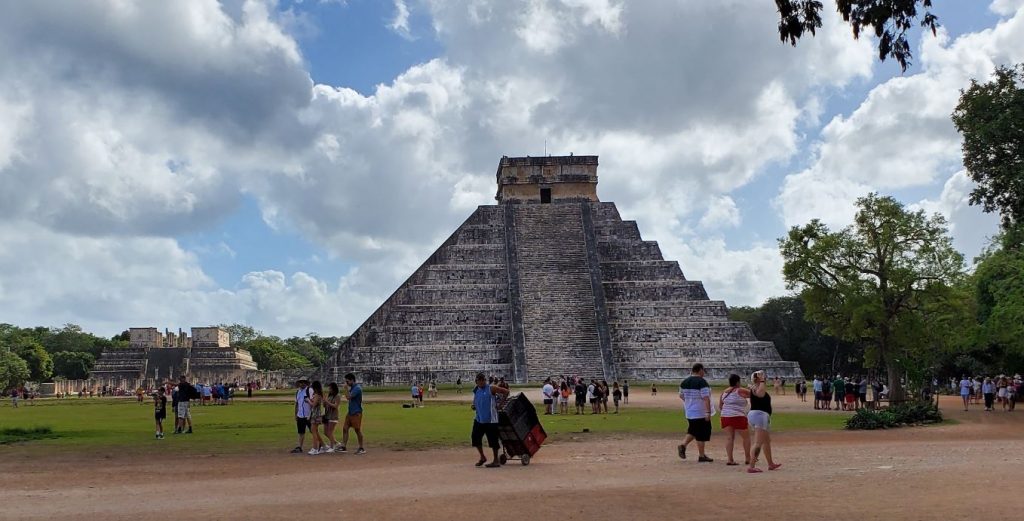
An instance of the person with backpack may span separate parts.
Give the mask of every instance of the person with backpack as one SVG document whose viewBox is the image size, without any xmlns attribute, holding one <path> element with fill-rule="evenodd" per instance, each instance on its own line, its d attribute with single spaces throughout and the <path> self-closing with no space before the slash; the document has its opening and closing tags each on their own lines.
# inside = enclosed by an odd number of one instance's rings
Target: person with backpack
<svg viewBox="0 0 1024 521">
<path fill-rule="evenodd" d="M 187 424 L 187 434 L 193 434 L 193 429 L 190 411 L 190 400 L 200 399 L 201 396 L 196 388 L 188 382 L 184 374 L 179 377 L 179 383 L 177 387 L 178 393 L 178 401 L 176 411 L 176 429 L 175 434 L 182 434 Z"/>
<path fill-rule="evenodd" d="M 303 447 L 306 430 L 311 430 L 311 392 L 309 388 L 309 380 L 305 378 L 300 378 L 297 383 L 298 388 L 295 397 L 294 412 L 298 437 L 298 442 L 296 447 L 290 452 L 299 454 L 303 453 Z"/>
</svg>

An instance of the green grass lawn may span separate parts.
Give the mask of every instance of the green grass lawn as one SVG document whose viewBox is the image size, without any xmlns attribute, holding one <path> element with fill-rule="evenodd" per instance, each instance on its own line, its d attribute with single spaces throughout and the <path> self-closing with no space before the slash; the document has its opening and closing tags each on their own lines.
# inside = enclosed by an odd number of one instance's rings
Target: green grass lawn
<svg viewBox="0 0 1024 521">
<path fill-rule="evenodd" d="M 70 450 L 109 448 L 146 448 L 158 443 L 180 450 L 202 452 L 237 452 L 270 447 L 287 448 L 294 442 L 295 434 L 291 403 L 248 401 L 243 398 L 228 406 L 193 406 L 192 412 L 195 434 L 174 436 L 172 418 L 164 422 L 167 438 L 160 443 L 153 439 L 152 405 L 149 401 L 142 407 L 130 400 L 94 399 L 41 400 L 34 405 L 14 409 L 9 406 L 0 407 L 0 434 L 1 451 L 17 450 L 21 447 L 65 448 Z M 364 427 L 368 446 L 405 450 L 430 447 L 467 445 L 473 414 L 468 404 L 433 401 L 423 408 L 404 409 L 399 402 L 365 403 Z M 542 422 L 551 439 L 559 441 L 614 434 L 660 435 L 682 433 L 684 425 L 680 411 L 648 408 L 624 408 L 621 414 L 597 415 L 542 416 Z M 846 416 L 808 413 L 783 413 L 773 419 L 773 429 L 781 432 L 799 430 L 839 430 Z"/>
</svg>

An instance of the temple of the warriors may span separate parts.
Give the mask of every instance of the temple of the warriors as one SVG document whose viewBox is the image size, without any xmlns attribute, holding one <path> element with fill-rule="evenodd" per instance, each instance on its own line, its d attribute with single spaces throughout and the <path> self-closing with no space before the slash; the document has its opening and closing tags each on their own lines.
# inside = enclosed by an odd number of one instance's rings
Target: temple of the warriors
<svg viewBox="0 0 1024 521">
<path fill-rule="evenodd" d="M 744 376 L 763 368 L 772 376 L 791 378 L 803 375 L 795 362 L 782 361 L 772 342 L 757 341 L 747 323 L 729 320 L 725 302 L 709 299 L 701 282 L 686 279 L 677 262 L 664 259 L 657 242 L 642 239 L 635 221 L 622 220 L 614 203 L 599 201 L 597 194 L 597 156 L 502 158 L 497 166 L 497 204 L 480 206 L 343 344 L 320 376 L 337 382 L 349 370 L 371 385 L 405 384 L 411 381 L 470 382 L 477 372 L 504 376 L 516 382 L 540 381 L 552 375 L 577 375 L 615 380 L 676 380 L 686 376 L 694 361 L 704 363 L 711 378 L 722 379 L 734 372 Z"/>
<path fill-rule="evenodd" d="M 191 336 L 179 329 L 177 333 L 165 330 L 162 334 L 157 328 L 129 328 L 129 346 L 125 349 L 106 349 L 97 361 L 90 376 L 96 385 L 106 385 L 131 389 L 136 385 L 152 386 L 168 379 L 173 380 L 184 374 L 192 381 L 208 383 L 221 382 L 245 382 L 253 378 L 259 369 L 247 350 L 231 347 L 228 331 L 218 327 L 191 327 Z"/>
</svg>

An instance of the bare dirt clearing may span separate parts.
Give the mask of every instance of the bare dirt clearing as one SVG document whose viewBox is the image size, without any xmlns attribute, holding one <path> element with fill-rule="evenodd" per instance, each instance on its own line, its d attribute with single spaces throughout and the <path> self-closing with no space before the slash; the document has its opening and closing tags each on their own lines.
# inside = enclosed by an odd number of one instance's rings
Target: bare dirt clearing
<svg viewBox="0 0 1024 521">
<path fill-rule="evenodd" d="M 1024 500 L 1004 487 L 982 485 L 993 476 L 1019 476 L 1024 462 L 1024 410 L 1013 413 L 955 412 L 946 407 L 946 413 L 960 424 L 877 432 L 806 432 L 779 434 L 776 444 L 777 459 L 785 465 L 780 471 L 754 475 L 724 465 L 722 434 L 716 432 L 708 451 L 720 460 L 708 465 L 675 458 L 676 439 L 634 436 L 594 439 L 581 435 L 547 444 L 527 468 L 514 462 L 501 469 L 474 468 L 471 448 L 413 451 L 372 450 L 368 455 L 289 455 L 284 440 L 281 452 L 184 458 L 164 450 L 140 454 L 6 451 L 0 464 L 5 486 L 0 493 L 0 519 L 123 519 L 187 517 L 205 519 L 291 519 L 309 516 L 375 519 L 469 519 L 487 515 L 522 518 L 556 514 L 569 519 L 688 519 L 756 517 L 770 519 L 829 516 L 835 519 L 932 519 L 984 513 L 1019 516 Z"/>
</svg>

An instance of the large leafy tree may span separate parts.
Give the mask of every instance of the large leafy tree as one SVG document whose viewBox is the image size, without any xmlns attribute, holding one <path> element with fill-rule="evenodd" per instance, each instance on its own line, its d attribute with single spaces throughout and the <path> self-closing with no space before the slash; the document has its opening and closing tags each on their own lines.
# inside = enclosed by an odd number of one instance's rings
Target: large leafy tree
<svg viewBox="0 0 1024 521">
<path fill-rule="evenodd" d="M 873 33 L 878 39 L 878 58 L 883 61 L 888 57 L 894 58 L 905 72 L 911 62 L 912 52 L 906 33 L 920 20 L 920 25 L 936 33 L 938 26 L 938 18 L 928 10 L 932 7 L 932 0 L 836 0 L 836 7 L 843 20 L 851 25 L 854 39 L 858 38 L 865 32 Z M 795 46 L 798 40 L 807 33 L 814 35 L 822 25 L 821 12 L 825 5 L 819 0 L 776 0 L 780 20 L 778 26 L 781 40 Z"/>
<path fill-rule="evenodd" d="M 72 380 L 83 379 L 87 378 L 95 363 L 95 359 L 90 353 L 84 352 L 75 352 L 63 351 L 53 354 L 53 365 L 54 375 Z"/>
<path fill-rule="evenodd" d="M 29 379 L 30 375 L 28 364 L 22 359 L 12 352 L 5 350 L 0 350 L 0 389 L 6 389 L 19 386 Z"/>
<path fill-rule="evenodd" d="M 992 247 L 980 257 L 973 277 L 977 300 L 978 342 L 985 350 L 979 354 L 982 362 L 986 362 L 990 369 L 1013 371 L 1024 371 L 1024 252 L 1013 237 L 1015 233 L 1005 233 L 1001 236 L 1002 244 Z"/>
<path fill-rule="evenodd" d="M 53 363 L 49 354 L 41 344 L 32 338 L 23 337 L 10 346 L 15 354 L 16 354 L 26 362 L 30 371 L 29 379 L 33 381 L 40 382 L 49 380 L 53 373 Z"/>
<path fill-rule="evenodd" d="M 893 198 L 871 194 L 858 200 L 854 223 L 835 233 L 817 219 L 806 225 L 793 227 L 779 243 L 784 263 L 783 273 L 789 288 L 801 290 L 808 318 L 825 326 L 825 332 L 865 346 L 863 355 L 865 367 L 882 367 L 887 371 L 891 395 L 896 401 L 906 397 L 901 378 L 927 358 L 949 335 L 950 322 L 946 312 L 953 308 L 951 288 L 963 275 L 963 258 L 952 246 L 944 218 L 940 215 L 926 216 L 923 211 L 910 212 Z"/>
<path fill-rule="evenodd" d="M 1002 66 L 997 68 L 991 81 L 982 84 L 973 79 L 968 89 L 962 91 L 958 105 L 952 115 L 953 123 L 963 137 L 963 162 L 969 176 L 977 184 L 970 194 L 970 203 L 981 205 L 986 212 L 999 211 L 1004 228 L 1024 222 L 1024 63 L 1013 67 Z"/>
</svg>

